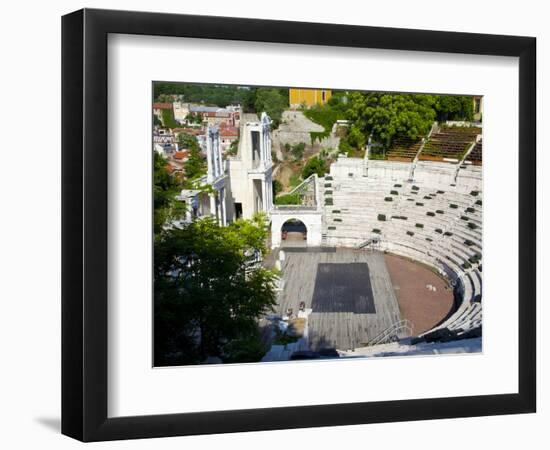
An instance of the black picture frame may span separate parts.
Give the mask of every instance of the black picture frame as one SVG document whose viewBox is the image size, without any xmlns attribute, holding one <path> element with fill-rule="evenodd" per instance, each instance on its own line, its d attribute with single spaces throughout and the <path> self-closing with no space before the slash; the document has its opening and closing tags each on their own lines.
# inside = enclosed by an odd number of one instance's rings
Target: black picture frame
<svg viewBox="0 0 550 450">
<path fill-rule="evenodd" d="M 62 17 L 62 433 L 83 441 L 92 441 L 342 425 L 536 412 L 536 38 L 526 37 L 416 30 L 234 18 L 84 9 Z M 519 308 L 519 393 L 474 396 L 340 404 L 109 418 L 107 414 L 108 385 L 107 378 L 107 236 L 107 38 L 110 33 L 301 44 L 519 57 L 519 289 L 517 293 Z"/>
</svg>

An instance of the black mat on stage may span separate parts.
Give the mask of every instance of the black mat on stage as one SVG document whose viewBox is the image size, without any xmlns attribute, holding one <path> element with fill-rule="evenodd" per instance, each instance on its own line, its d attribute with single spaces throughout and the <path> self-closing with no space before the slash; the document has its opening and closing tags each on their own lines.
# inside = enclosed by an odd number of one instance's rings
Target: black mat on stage
<svg viewBox="0 0 550 450">
<path fill-rule="evenodd" d="M 321 263 L 318 266 L 312 302 L 312 306 L 313 312 L 326 313 L 349 312 L 360 314 L 376 314 L 370 276 L 368 263 Z"/>
</svg>

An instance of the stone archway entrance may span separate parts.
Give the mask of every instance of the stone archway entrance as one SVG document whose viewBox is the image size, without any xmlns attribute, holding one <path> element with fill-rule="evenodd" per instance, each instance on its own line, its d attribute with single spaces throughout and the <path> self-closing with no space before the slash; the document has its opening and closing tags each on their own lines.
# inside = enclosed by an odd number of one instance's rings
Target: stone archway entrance
<svg viewBox="0 0 550 450">
<path fill-rule="evenodd" d="M 281 246 L 288 247 L 307 247 L 307 233 L 308 231 L 306 225 L 300 220 L 292 218 L 284 222 L 281 228 Z"/>
</svg>

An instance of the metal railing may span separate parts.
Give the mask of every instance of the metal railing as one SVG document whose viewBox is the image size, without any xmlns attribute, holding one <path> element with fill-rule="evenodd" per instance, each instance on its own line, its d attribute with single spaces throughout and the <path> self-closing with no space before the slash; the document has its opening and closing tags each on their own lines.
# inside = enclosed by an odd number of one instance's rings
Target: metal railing
<svg viewBox="0 0 550 450">
<path fill-rule="evenodd" d="M 398 340 L 403 337 L 403 333 L 406 333 L 406 336 L 411 336 L 413 331 L 413 326 L 411 322 L 407 319 L 403 319 L 395 323 L 389 327 L 367 343 L 367 346 L 371 346 L 388 343 L 394 342 Z"/>
<path fill-rule="evenodd" d="M 287 211 L 306 210 L 316 210 L 318 206 L 317 178 L 317 174 L 313 174 L 289 192 L 283 195 L 299 195 L 300 199 L 300 204 L 296 205 L 274 205 L 275 210 Z"/>
</svg>

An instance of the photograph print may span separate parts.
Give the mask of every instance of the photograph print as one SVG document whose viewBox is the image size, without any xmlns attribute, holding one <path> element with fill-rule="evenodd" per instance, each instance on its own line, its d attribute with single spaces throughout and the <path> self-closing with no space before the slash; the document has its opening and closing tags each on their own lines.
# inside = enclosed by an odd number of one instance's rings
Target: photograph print
<svg viewBox="0 0 550 450">
<path fill-rule="evenodd" d="M 315 88 L 241 86 L 158 81 L 152 83 L 153 233 L 154 366 L 310 361 L 356 358 L 474 353 L 482 351 L 482 164 L 483 96 L 356 91 Z"/>
</svg>

